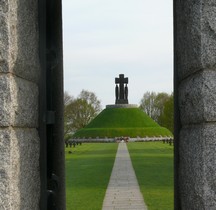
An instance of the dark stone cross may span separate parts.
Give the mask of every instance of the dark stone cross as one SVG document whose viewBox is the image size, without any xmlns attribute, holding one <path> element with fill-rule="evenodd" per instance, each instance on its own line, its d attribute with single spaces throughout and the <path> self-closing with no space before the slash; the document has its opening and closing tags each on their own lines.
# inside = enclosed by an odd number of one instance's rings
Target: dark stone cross
<svg viewBox="0 0 216 210">
<path fill-rule="evenodd" d="M 115 78 L 116 89 L 115 87 L 116 102 L 114 103 L 119 104 L 128 104 L 128 90 L 127 83 L 128 85 L 128 80 L 127 76 L 125 79 L 124 74 L 120 74 L 119 77 L 120 78 Z"/>
</svg>

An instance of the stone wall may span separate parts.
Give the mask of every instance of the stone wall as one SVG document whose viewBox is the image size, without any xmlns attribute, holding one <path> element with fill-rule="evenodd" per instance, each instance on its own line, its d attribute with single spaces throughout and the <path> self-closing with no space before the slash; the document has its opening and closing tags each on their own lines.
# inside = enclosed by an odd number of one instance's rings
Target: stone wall
<svg viewBox="0 0 216 210">
<path fill-rule="evenodd" d="M 176 107 L 175 136 L 176 140 L 175 155 L 175 185 L 176 193 L 175 198 L 176 200 L 175 209 L 193 210 L 198 210 L 207 209 L 211 210 L 215 209 L 216 203 L 216 181 L 215 177 L 216 169 L 216 80 L 216 2 L 212 0 L 202 1 L 203 0 L 189 1 L 174 1 L 175 17 L 175 97 Z"/>
<path fill-rule="evenodd" d="M 25 210 L 34 209 L 39 209 L 40 183 L 39 160 L 39 146 L 40 148 L 38 133 L 37 129 L 38 125 L 38 85 L 39 75 L 38 26 L 37 1 L 31 0 L 4 0 L 0 2 L 0 94 L 0 209 L 14 210 L 19 209 Z"/>
<path fill-rule="evenodd" d="M 215 175 L 216 171 L 216 85 L 216 4 L 214 0 L 174 1 L 175 41 L 175 209 L 193 210 L 215 209 L 216 203 L 216 193 L 215 189 L 216 183 Z M 30 0 L 2 0 L 0 4 L 0 119 L 0 209 L 15 210 L 39 209 L 40 187 L 39 155 L 40 146 L 38 132 L 38 97 L 39 93 L 38 86 L 39 79 L 38 24 L 38 1 Z M 64 158 L 63 147 L 59 150 L 59 145 L 56 145 L 55 150 L 58 162 L 54 171 L 60 177 L 64 176 L 64 169 L 62 165 Z M 55 80 L 58 89 L 55 100 L 57 109 L 62 106 L 62 102 L 58 102 L 56 98 L 61 98 L 62 92 L 62 82 L 57 82 L 61 72 L 56 71 Z M 57 118 L 61 120 L 56 123 L 56 129 L 62 126 L 62 111 L 57 113 Z M 56 15 L 55 28 L 59 29 L 56 25 L 60 25 L 61 12 Z M 57 33 L 53 33 L 60 45 L 62 37 Z M 61 189 L 61 194 L 64 194 L 64 180 Z M 61 205 L 64 210 L 65 203 L 63 198 Z M 61 0 L 55 6 L 59 7 Z M 59 133 L 59 140 L 63 134 Z M 61 49 L 61 46 L 56 49 Z"/>
</svg>

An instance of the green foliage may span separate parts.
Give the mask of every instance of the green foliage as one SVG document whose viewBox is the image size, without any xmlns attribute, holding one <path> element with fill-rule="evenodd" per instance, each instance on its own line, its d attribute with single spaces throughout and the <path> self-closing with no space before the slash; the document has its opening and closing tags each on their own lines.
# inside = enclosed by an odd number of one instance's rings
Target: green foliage
<svg viewBox="0 0 216 210">
<path fill-rule="evenodd" d="M 167 128 L 173 133 L 174 133 L 174 99 L 172 94 L 169 99 L 165 102 L 164 106 L 164 110 L 159 119 L 159 123 L 163 126 Z"/>
<path fill-rule="evenodd" d="M 150 92 L 146 92 L 141 100 L 140 104 L 140 108 L 156 121 L 157 123 L 163 127 L 164 127 L 168 128 L 172 133 L 173 131 L 174 123 L 173 118 L 174 112 L 173 99 L 173 94 L 169 95 L 169 94 L 163 92 L 161 93 Z"/>
<path fill-rule="evenodd" d="M 74 136 L 72 134 L 67 134 L 67 136 L 66 134 L 64 138 L 65 142 L 72 138 Z"/>
<path fill-rule="evenodd" d="M 156 118 L 155 110 L 155 106 L 154 103 L 155 105 L 156 94 L 155 92 L 151 92 L 147 91 L 143 96 L 140 102 L 140 108 L 149 116 L 153 119 L 155 120 Z"/>
<path fill-rule="evenodd" d="M 155 122 L 145 113 L 141 109 L 137 108 L 109 108 L 104 110 L 93 120 L 84 128 L 76 132 L 73 137 L 86 137 L 86 138 L 90 137 L 94 138 L 99 137 L 115 137 L 124 136 L 135 137 L 140 136 L 138 137 L 155 136 L 173 136 L 166 128 L 161 127 Z"/>
<path fill-rule="evenodd" d="M 68 134 L 69 134 L 74 132 L 79 129 L 83 128 L 86 125 L 99 113 L 101 109 L 100 102 L 94 93 L 84 90 L 82 90 L 80 94 L 76 99 L 71 96 L 66 92 L 65 94 L 64 101 L 64 129 L 65 139 Z"/>
<path fill-rule="evenodd" d="M 99 100 L 98 100 L 96 95 L 95 94 L 95 93 L 85 90 L 82 90 L 81 93 L 80 93 L 78 98 L 86 101 L 87 103 L 87 104 L 91 105 L 91 106 L 94 111 L 95 112 L 91 114 L 95 115 L 92 117 L 95 117 L 101 110 L 101 105 Z"/>
<path fill-rule="evenodd" d="M 77 98 L 68 105 L 68 106 L 64 109 L 68 111 L 69 117 L 71 124 L 75 130 L 79 129 L 85 126 L 96 114 L 94 109 L 92 105 L 88 103 L 85 99 Z"/>
<path fill-rule="evenodd" d="M 149 210 L 174 210 L 174 201 L 173 178 L 173 146 L 159 142 L 140 142 L 138 143 L 128 143 L 128 147 L 132 162 L 139 184 L 141 191 L 144 196 L 145 202 L 147 205 Z"/>
<path fill-rule="evenodd" d="M 140 108 L 146 113 L 154 120 L 157 122 L 159 117 L 163 112 L 164 107 L 164 103 L 169 99 L 169 95 L 168 94 L 163 92 L 161 93 L 149 92 L 145 92 L 143 96 L 140 103 Z"/>
<path fill-rule="evenodd" d="M 67 210 L 101 210 L 103 201 L 108 184 L 114 162 L 115 156 L 117 149 L 118 144 L 112 143 L 91 143 L 87 144 L 83 144 L 74 148 L 66 148 L 66 200 Z M 72 154 L 67 153 L 72 150 Z"/>
</svg>

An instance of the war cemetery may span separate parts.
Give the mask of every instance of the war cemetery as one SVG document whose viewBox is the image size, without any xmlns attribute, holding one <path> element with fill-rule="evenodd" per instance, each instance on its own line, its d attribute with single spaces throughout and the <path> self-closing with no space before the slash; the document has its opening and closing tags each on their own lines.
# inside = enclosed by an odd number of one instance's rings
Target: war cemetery
<svg viewBox="0 0 216 210">
<path fill-rule="evenodd" d="M 172 141 L 174 135 L 167 129 L 158 125 L 155 121 L 139 108 L 138 109 L 138 105 L 128 103 L 128 88 L 127 86 L 128 82 L 128 78 L 124 78 L 124 74 L 120 74 L 119 78 L 115 78 L 116 88 L 115 86 L 116 97 L 114 105 L 107 105 L 105 109 L 101 112 L 88 124 L 84 128 L 77 131 L 72 137 L 71 141 L 84 142 L 90 141 L 107 142 L 115 142 L 120 140 L 131 141 L 153 141 L 157 140 L 164 141 L 168 140 Z"/>
<path fill-rule="evenodd" d="M 102 110 L 96 96 L 88 91 L 82 91 L 77 98 L 69 98 L 66 103 L 63 79 L 62 0 L 2 0 L 0 4 L 0 19 L 1 23 L 0 32 L 0 210 L 118 210 L 122 209 L 127 210 L 216 210 L 216 202 L 216 68 L 216 6 L 214 0 L 178 1 L 173 1 L 174 49 L 174 93 L 169 97 L 165 94 L 159 95 L 168 99 L 161 115 L 153 115 L 146 107 L 145 100 L 140 104 L 130 104 L 131 75 L 129 79 L 124 71 L 119 75 L 106 76 L 114 80 L 112 86 L 113 98 L 115 102 L 109 104 Z M 155 96 L 152 92 L 148 92 L 143 99 Z M 156 3 L 154 9 L 159 12 L 160 8 Z M 85 9 L 93 3 L 86 2 Z M 93 51 L 89 50 L 88 56 L 92 55 Z M 77 112 L 81 107 L 83 112 Z M 136 23 L 131 20 L 132 26 Z M 144 44 L 138 47 L 145 48 Z M 175 111 L 170 111 L 171 106 Z M 157 63 L 157 59 L 151 62 Z M 85 43 L 82 43 L 85 50 Z"/>
<path fill-rule="evenodd" d="M 119 78 L 115 78 L 115 104 L 107 106 L 83 128 L 77 130 L 70 138 L 66 140 L 66 181 L 67 209 L 104 209 L 158 209 L 159 205 L 161 210 L 174 209 L 173 198 L 173 134 L 166 128 L 162 127 L 157 123 L 135 104 L 129 104 L 128 95 L 128 87 L 129 79 L 120 73 Z"/>
</svg>

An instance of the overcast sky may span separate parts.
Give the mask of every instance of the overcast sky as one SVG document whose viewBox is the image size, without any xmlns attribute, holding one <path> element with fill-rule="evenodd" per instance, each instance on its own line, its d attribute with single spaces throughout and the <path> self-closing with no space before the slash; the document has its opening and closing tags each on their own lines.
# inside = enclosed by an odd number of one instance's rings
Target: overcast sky
<svg viewBox="0 0 216 210">
<path fill-rule="evenodd" d="M 63 24 L 64 46 L 64 89 L 76 98 L 83 88 L 84 89 L 95 93 L 101 101 L 103 108 L 108 104 L 115 104 L 115 78 L 122 74 L 129 78 L 129 82 L 128 86 L 129 92 L 129 103 L 138 105 L 145 91 L 165 92 L 171 93 L 173 89 L 173 31 L 172 0 L 155 0 L 153 1 L 145 0 L 63 0 Z"/>
</svg>

